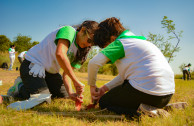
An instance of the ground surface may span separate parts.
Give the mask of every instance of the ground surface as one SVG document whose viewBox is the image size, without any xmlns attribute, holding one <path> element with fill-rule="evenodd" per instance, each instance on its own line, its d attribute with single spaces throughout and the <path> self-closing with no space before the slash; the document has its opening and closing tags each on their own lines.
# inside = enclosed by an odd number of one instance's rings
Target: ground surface
<svg viewBox="0 0 194 126">
<path fill-rule="evenodd" d="M 111 126 L 118 126 L 129 125 L 156 126 L 170 126 L 175 125 L 179 126 L 186 125 L 194 125 L 194 81 L 175 80 L 176 84 L 176 93 L 172 98 L 171 103 L 176 102 L 181 102 L 185 101 L 190 105 L 186 109 L 182 110 L 178 110 L 176 109 L 170 112 L 171 116 L 167 118 L 160 117 L 152 118 L 146 116 L 142 116 L 140 121 L 132 121 L 125 118 L 120 119 L 102 118 L 98 118 L 94 115 L 113 115 L 115 114 L 106 111 L 90 114 L 85 114 L 85 110 L 80 113 L 75 111 L 75 103 L 68 99 L 57 99 L 53 100 L 51 104 L 47 104 L 45 103 L 30 110 L 24 111 L 18 111 L 7 109 L 5 104 L 0 106 L 0 126 L 9 125 L 38 125 L 36 126 L 49 125 L 63 126 L 65 125 L 70 126 L 95 125 L 104 126 L 102 125 Z M 15 71 L 7 71 L 0 69 L 0 79 L 4 83 L 0 87 L 0 94 L 5 95 L 10 86 L 13 85 L 15 79 L 19 76 L 19 72 L 14 70 Z M 90 102 L 90 96 L 89 87 L 87 84 L 87 73 L 77 73 L 76 74 L 81 82 L 86 84 L 84 95 L 84 101 L 83 106 L 87 106 Z M 100 86 L 114 78 L 114 76 L 104 75 L 98 75 L 97 85 Z M 64 112 L 70 116 L 47 115 L 40 115 L 36 112 L 52 112 L 50 113 L 59 112 Z M 99 108 L 90 111 L 99 111 Z M 75 115 L 82 115 L 78 116 Z"/>
</svg>

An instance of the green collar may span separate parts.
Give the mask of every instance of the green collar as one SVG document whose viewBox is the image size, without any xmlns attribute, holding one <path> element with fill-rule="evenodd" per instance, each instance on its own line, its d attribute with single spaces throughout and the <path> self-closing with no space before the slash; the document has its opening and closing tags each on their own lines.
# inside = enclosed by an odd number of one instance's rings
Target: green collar
<svg viewBox="0 0 194 126">
<path fill-rule="evenodd" d="M 145 40 L 147 39 L 143 36 L 135 36 L 131 31 L 127 30 L 123 31 L 116 39 L 128 38 L 132 38 L 137 39 Z"/>
</svg>

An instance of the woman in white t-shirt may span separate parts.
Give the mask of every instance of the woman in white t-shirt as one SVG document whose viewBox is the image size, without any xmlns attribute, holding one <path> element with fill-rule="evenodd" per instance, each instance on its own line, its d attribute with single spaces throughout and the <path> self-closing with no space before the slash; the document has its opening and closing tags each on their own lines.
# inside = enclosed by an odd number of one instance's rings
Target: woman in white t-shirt
<svg viewBox="0 0 194 126">
<path fill-rule="evenodd" d="M 18 55 L 18 59 L 21 64 L 25 58 L 26 52 L 28 51 L 24 51 L 22 52 Z"/>
<path fill-rule="evenodd" d="M 10 65 L 9 70 L 13 70 L 12 69 L 15 59 L 15 52 L 16 54 L 15 49 L 15 45 L 11 45 L 8 51 L 9 51 Z"/>
<path fill-rule="evenodd" d="M 191 78 L 190 68 L 191 64 L 190 63 L 184 67 L 183 70 L 183 79 L 186 80 L 190 80 Z"/>
<path fill-rule="evenodd" d="M 90 86 L 92 100 L 99 100 L 99 105 L 102 109 L 106 108 L 111 111 L 115 112 L 118 114 L 125 114 L 133 116 L 138 114 L 138 108 L 145 112 L 149 112 L 149 114 L 157 115 L 156 108 L 161 108 L 167 105 L 175 91 L 174 74 L 171 68 L 163 55 L 159 49 L 153 44 L 147 41 L 145 37 L 141 36 L 136 36 L 130 31 L 125 29 L 122 25 L 118 19 L 113 17 L 114 18 L 109 18 L 101 22 L 98 29 L 95 33 L 94 38 L 94 43 L 104 49 L 92 59 L 90 61 L 88 65 L 88 83 Z M 104 85 L 96 92 L 96 77 L 99 67 L 107 63 L 115 63 L 119 73 L 113 80 L 109 82 Z"/>
<path fill-rule="evenodd" d="M 66 97 L 70 97 L 72 100 L 82 102 L 83 99 L 82 94 L 84 90 L 84 84 L 81 83 L 76 76 L 73 70 L 75 68 L 79 69 L 86 59 L 88 53 L 90 49 L 93 44 L 93 35 L 95 30 L 97 29 L 98 23 L 94 21 L 85 21 L 76 29 L 70 26 L 64 26 L 57 29 L 52 32 L 48 35 L 38 44 L 33 47 L 26 53 L 25 58 L 21 65 L 20 70 L 20 74 L 23 84 L 24 85 L 14 85 L 16 90 L 10 94 L 14 94 L 14 97 L 18 97 L 23 99 L 27 99 L 33 94 L 52 94 L 52 98 L 57 97 L 65 98 Z M 71 89 L 72 89 L 68 78 L 69 76 L 72 81 L 76 90 L 75 94 Z M 62 77 L 59 73 L 60 67 L 64 71 Z"/>
</svg>

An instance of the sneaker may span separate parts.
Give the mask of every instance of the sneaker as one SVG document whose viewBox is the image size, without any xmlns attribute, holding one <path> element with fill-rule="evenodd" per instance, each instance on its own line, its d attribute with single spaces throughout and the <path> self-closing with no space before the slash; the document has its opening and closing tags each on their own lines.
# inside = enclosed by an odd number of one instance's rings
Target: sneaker
<svg viewBox="0 0 194 126">
<path fill-rule="evenodd" d="M 168 111 L 174 109 L 172 108 L 180 109 L 184 109 L 189 105 L 185 102 L 178 102 L 174 103 L 168 104 L 163 108 Z"/>
<path fill-rule="evenodd" d="M 14 101 L 14 98 L 12 96 L 4 95 L 0 95 L 0 104 L 2 104 L 9 103 Z"/>
<path fill-rule="evenodd" d="M 13 97 L 19 94 L 19 88 L 23 85 L 22 81 L 20 77 L 18 77 L 15 81 L 13 86 L 9 88 L 8 92 L 7 93 L 8 96 L 13 96 Z"/>
<path fill-rule="evenodd" d="M 144 104 L 140 104 L 139 109 L 140 111 L 149 116 L 152 117 L 160 116 L 167 117 L 170 115 L 168 112 L 163 109 L 160 109 L 156 107 Z"/>
</svg>

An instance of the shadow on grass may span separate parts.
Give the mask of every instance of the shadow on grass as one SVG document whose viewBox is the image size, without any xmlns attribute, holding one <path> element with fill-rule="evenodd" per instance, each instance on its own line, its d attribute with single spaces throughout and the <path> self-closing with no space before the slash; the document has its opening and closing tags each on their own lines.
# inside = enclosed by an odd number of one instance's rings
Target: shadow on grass
<svg viewBox="0 0 194 126">
<path fill-rule="evenodd" d="M 60 107 L 53 106 L 48 108 L 43 106 L 40 106 L 33 108 L 32 111 L 35 114 L 40 115 L 57 116 L 67 117 L 76 118 L 80 120 L 88 120 L 90 122 L 101 121 L 99 122 L 116 121 L 138 121 L 139 123 L 140 117 L 132 117 L 124 115 L 118 115 L 114 113 L 107 111 L 109 110 L 103 109 L 105 110 L 96 109 L 86 110 L 82 110 L 78 112 L 79 111 L 69 110 L 62 110 L 58 108 Z"/>
</svg>

